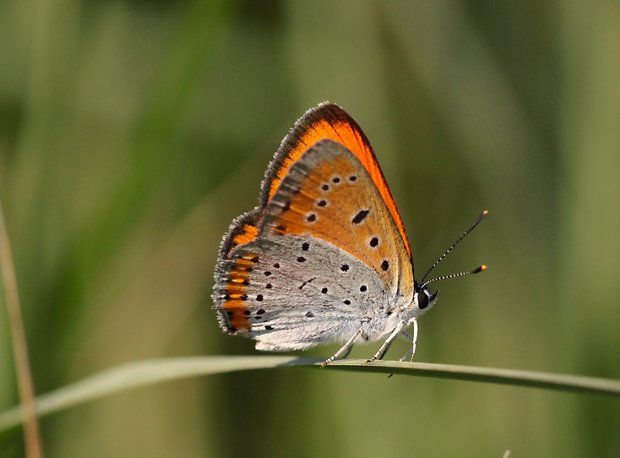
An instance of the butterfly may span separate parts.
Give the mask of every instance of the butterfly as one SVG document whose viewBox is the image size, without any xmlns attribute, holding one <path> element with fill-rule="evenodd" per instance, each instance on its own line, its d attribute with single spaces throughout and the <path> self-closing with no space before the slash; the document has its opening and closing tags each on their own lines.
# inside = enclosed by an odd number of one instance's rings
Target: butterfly
<svg viewBox="0 0 620 458">
<path fill-rule="evenodd" d="M 436 304 L 438 294 L 430 288 L 425 276 L 486 216 L 486 212 L 440 257 L 420 282 L 415 281 L 411 249 L 402 219 L 369 141 L 356 121 L 336 104 L 324 102 L 306 112 L 283 140 L 267 170 L 262 184 L 259 205 L 234 220 L 221 244 L 214 276 L 213 301 L 220 328 L 228 334 L 242 335 L 256 340 L 256 350 L 271 351 L 304 350 L 320 344 L 338 343 L 343 345 L 324 364 L 347 356 L 354 344 L 383 340 L 383 344 L 368 362 L 383 358 L 393 341 L 401 334 L 413 343 L 406 357 L 415 353 L 418 329 L 417 318 Z M 485 271 L 486 265 L 476 269 L 438 278 L 442 279 Z"/>
</svg>

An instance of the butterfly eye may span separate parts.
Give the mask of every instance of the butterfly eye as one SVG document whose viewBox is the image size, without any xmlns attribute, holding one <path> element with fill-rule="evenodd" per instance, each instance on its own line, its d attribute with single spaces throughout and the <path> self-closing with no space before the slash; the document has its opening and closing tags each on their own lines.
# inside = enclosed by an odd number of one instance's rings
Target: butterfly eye
<svg viewBox="0 0 620 458">
<path fill-rule="evenodd" d="M 417 301 L 418 306 L 420 310 L 423 310 L 432 305 L 433 305 L 437 298 L 438 292 L 434 292 L 426 286 L 417 291 L 416 295 Z"/>
<path fill-rule="evenodd" d="M 417 298 L 418 306 L 422 311 L 424 309 L 428 306 L 429 302 L 429 298 L 426 293 L 423 291 L 417 294 Z"/>
</svg>

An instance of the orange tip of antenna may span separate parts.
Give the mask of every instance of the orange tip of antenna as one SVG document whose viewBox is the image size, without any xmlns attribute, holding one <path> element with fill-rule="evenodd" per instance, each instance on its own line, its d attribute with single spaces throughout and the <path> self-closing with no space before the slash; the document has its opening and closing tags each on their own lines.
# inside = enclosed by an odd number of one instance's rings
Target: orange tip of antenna
<svg viewBox="0 0 620 458">
<path fill-rule="evenodd" d="M 482 215 L 483 217 L 488 215 L 489 211 L 485 209 L 484 211 L 483 209 Z"/>
<path fill-rule="evenodd" d="M 473 273 L 477 273 L 485 271 L 488 269 L 487 265 L 482 265 L 475 269 Z"/>
</svg>

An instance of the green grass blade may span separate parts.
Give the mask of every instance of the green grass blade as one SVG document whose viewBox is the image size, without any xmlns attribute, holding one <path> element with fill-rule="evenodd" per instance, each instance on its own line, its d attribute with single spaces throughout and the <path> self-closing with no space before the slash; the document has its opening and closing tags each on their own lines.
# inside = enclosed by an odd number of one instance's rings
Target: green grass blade
<svg viewBox="0 0 620 458">
<path fill-rule="evenodd" d="M 42 416 L 118 392 L 166 381 L 190 377 L 238 371 L 299 366 L 318 368 L 323 360 L 283 356 L 208 356 L 147 360 L 123 365 L 105 371 L 38 397 L 36 403 L 38 415 Z M 344 370 L 388 374 L 395 374 L 472 381 L 556 390 L 582 392 L 620 397 L 620 381 L 606 379 L 549 373 L 492 368 L 411 362 L 379 361 L 369 364 L 363 359 L 335 361 L 323 370 Z M 22 421 L 20 408 L 16 407 L 0 414 L 0 431 L 19 425 Z"/>
<path fill-rule="evenodd" d="M 411 362 L 385 361 L 378 361 L 371 364 L 365 364 L 364 360 L 343 360 L 332 363 L 329 367 L 357 371 L 374 372 L 459 380 L 511 385 L 516 386 L 540 388 L 555 390 L 593 393 L 620 397 L 620 381 L 608 379 L 531 371 L 482 367 Z"/>
</svg>

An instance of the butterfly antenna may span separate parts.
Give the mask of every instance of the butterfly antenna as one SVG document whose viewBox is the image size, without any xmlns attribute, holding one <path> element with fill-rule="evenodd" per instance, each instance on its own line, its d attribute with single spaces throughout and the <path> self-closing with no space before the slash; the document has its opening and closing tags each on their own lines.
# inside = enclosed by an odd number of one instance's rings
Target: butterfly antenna
<svg viewBox="0 0 620 458">
<path fill-rule="evenodd" d="M 465 271 L 451 274 L 437 277 L 428 280 L 421 284 L 420 288 L 424 288 L 427 285 L 431 283 L 436 281 L 454 278 L 459 277 L 476 274 L 487 270 L 487 265 L 482 265 L 470 271 Z"/>
<path fill-rule="evenodd" d="M 431 266 L 424 275 L 421 282 L 422 286 L 427 285 L 427 284 L 438 280 L 474 274 L 486 270 L 486 266 L 481 266 L 471 271 L 462 272 L 445 276 L 435 278 L 429 281 L 425 281 L 428 276 L 443 260 L 473 229 L 477 227 L 480 223 L 488 214 L 488 210 L 484 210 L 477 218 L 460 236 Z"/>
</svg>

